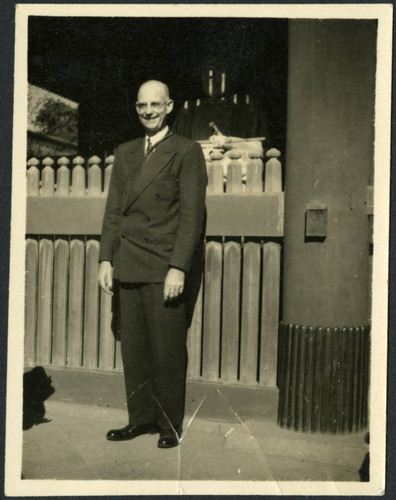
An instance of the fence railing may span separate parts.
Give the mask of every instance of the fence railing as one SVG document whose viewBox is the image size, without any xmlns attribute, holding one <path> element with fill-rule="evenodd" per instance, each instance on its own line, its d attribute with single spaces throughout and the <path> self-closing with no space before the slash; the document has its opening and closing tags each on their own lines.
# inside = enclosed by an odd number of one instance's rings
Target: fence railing
<svg viewBox="0 0 396 500">
<path fill-rule="evenodd" d="M 265 164 L 253 154 L 244 160 L 237 151 L 225 159 L 216 152 L 208 163 L 206 252 L 205 270 L 187 342 L 189 359 L 188 378 L 246 384 L 275 386 L 276 380 L 277 341 L 278 336 L 281 239 L 283 232 L 283 202 L 281 166 L 278 150 L 270 150 Z M 86 169 L 84 159 L 78 156 L 71 161 L 64 157 L 57 160 L 57 168 L 52 158 L 28 160 L 27 190 L 25 340 L 25 363 L 109 370 L 119 370 L 122 366 L 119 345 L 114 339 L 111 330 L 111 297 L 100 290 L 97 281 L 99 246 L 99 237 L 114 158 L 108 157 L 102 170 L 98 156 L 90 158 Z"/>
</svg>

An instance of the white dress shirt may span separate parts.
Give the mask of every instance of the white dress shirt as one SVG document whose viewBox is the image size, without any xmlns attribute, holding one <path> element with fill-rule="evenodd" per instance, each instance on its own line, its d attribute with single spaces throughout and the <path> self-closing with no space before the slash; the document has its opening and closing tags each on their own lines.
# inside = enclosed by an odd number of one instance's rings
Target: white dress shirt
<svg viewBox="0 0 396 500">
<path fill-rule="evenodd" d="M 153 148 L 165 137 L 169 130 L 169 126 L 167 124 L 165 127 L 154 135 L 150 137 L 150 141 L 151 145 Z M 149 137 L 146 134 L 145 139 L 145 147 L 144 151 L 147 151 L 147 145 Z"/>
</svg>

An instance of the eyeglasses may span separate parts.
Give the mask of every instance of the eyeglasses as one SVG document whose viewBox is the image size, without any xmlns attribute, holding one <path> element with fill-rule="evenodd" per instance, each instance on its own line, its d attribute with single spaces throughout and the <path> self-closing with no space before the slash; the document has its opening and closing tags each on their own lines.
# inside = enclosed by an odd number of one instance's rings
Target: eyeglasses
<svg viewBox="0 0 396 500">
<path fill-rule="evenodd" d="M 136 102 L 136 108 L 138 113 L 140 114 L 146 112 L 149 106 L 155 112 L 159 111 L 164 105 L 168 104 L 169 100 L 162 103 L 156 101 L 154 102 L 148 103 L 140 102 Z"/>
</svg>

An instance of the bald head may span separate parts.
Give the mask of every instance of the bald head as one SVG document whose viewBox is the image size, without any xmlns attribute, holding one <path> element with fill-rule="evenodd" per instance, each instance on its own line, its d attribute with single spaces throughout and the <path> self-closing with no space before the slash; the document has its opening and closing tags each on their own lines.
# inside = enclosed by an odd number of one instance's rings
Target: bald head
<svg viewBox="0 0 396 500">
<path fill-rule="evenodd" d="M 145 82 L 140 86 L 138 94 L 138 101 L 141 101 L 140 96 L 146 92 L 151 92 L 149 93 L 155 92 L 156 94 L 161 96 L 164 100 L 168 100 L 170 97 L 169 90 L 168 86 L 164 83 L 157 80 L 150 80 Z"/>
<path fill-rule="evenodd" d="M 146 130 L 146 134 L 150 136 L 154 135 L 166 126 L 167 115 L 173 110 L 173 101 L 170 99 L 168 86 L 162 82 L 155 80 L 149 80 L 142 84 L 139 90 L 137 98 L 136 109 L 138 113 L 140 121 Z"/>
</svg>

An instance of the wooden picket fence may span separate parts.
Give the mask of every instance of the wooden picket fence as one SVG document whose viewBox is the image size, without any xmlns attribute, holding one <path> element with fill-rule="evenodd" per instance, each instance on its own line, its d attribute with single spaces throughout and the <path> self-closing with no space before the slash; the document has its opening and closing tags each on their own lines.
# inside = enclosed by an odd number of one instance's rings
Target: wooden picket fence
<svg viewBox="0 0 396 500">
<path fill-rule="evenodd" d="M 188 334 L 188 375 L 190 379 L 254 385 L 276 386 L 276 376 L 279 309 L 281 242 L 283 235 L 283 200 L 281 166 L 278 150 L 270 150 L 265 166 L 258 155 L 242 156 L 235 152 L 227 158 L 215 153 L 208 163 L 206 254 L 205 269 L 191 327 Z M 27 365 L 75 367 L 97 370 L 122 370 L 119 342 L 115 342 L 111 329 L 111 297 L 99 289 L 97 278 L 101 226 L 114 158 L 110 156 L 105 160 L 106 166 L 102 170 L 98 156 L 90 158 L 86 169 L 84 159 L 78 156 L 71 161 L 64 157 L 57 160 L 57 169 L 53 159 L 38 160 L 33 158 L 28 161 L 27 182 L 25 341 L 25 361 Z"/>
</svg>

